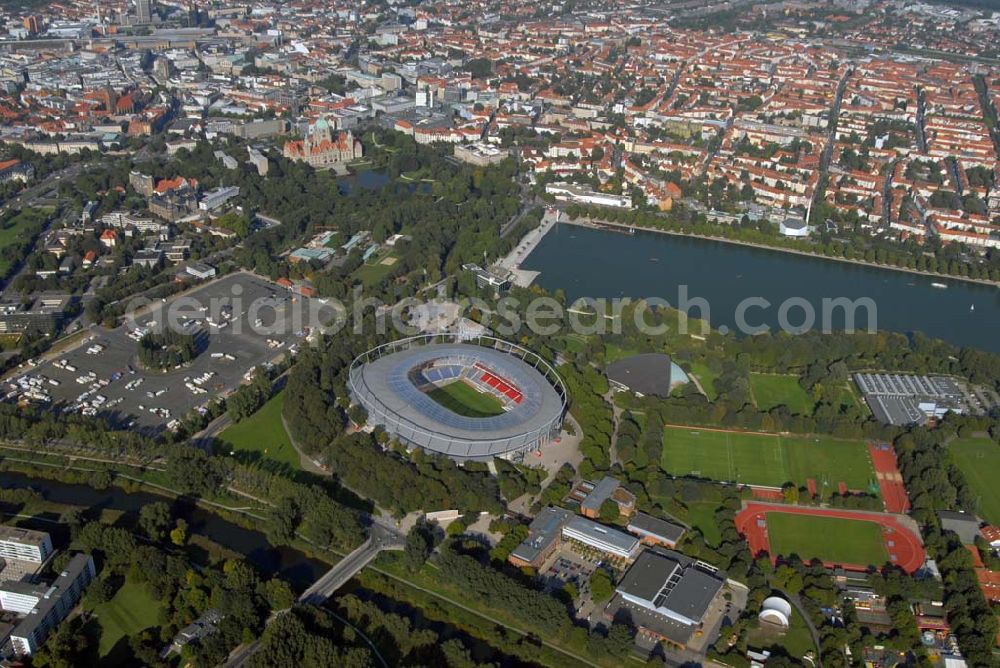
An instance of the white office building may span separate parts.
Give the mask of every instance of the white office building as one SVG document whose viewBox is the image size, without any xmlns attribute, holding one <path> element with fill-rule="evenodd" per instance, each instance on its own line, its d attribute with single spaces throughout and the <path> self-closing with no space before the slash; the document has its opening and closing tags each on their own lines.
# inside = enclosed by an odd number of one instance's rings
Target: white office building
<svg viewBox="0 0 1000 668">
<path fill-rule="evenodd" d="M 602 525 L 582 517 L 574 517 L 563 526 L 562 535 L 564 539 L 574 540 L 614 556 L 629 560 L 633 558 L 641 548 L 639 539 L 616 529 Z"/>
<path fill-rule="evenodd" d="M 51 539 L 49 533 L 8 526 L 0 526 L 0 558 L 7 560 L 12 559 L 40 564 L 44 562 L 53 551 Z"/>
</svg>

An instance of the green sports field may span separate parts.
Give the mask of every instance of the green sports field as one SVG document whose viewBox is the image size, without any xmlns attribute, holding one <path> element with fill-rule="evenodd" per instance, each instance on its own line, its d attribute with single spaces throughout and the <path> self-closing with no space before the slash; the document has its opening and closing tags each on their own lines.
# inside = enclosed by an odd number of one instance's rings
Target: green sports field
<svg viewBox="0 0 1000 668">
<path fill-rule="evenodd" d="M 839 440 L 829 437 L 793 437 L 768 434 L 713 431 L 684 427 L 669 427 L 664 429 L 664 443 L 661 465 L 666 472 L 680 476 L 689 475 L 722 481 L 734 481 L 746 484 L 780 487 L 788 481 L 804 487 L 810 477 L 814 479 L 818 489 L 831 493 L 837 491 L 839 482 L 844 482 L 848 489 L 870 491 L 875 477 L 866 446 L 863 442 Z"/>
<path fill-rule="evenodd" d="M 804 562 L 814 558 L 833 563 L 882 566 L 888 559 L 881 528 L 877 523 L 860 520 L 772 512 L 765 514 L 771 555 L 789 556 L 796 553 Z"/>
<path fill-rule="evenodd" d="M 814 404 L 813 400 L 809 395 L 800 385 L 797 377 L 788 375 L 776 375 L 751 373 L 749 377 L 750 386 L 757 404 L 761 410 L 766 411 L 783 404 L 794 414 L 809 415 L 813 414 Z"/>
<path fill-rule="evenodd" d="M 434 389 L 427 394 L 438 403 L 459 415 L 470 417 L 489 417 L 498 415 L 504 412 L 503 406 L 499 399 L 489 394 L 480 392 L 466 382 L 459 380 Z"/>
<path fill-rule="evenodd" d="M 991 523 L 1000 525 L 1000 489 L 995 482 L 996 474 L 1000 469 L 1000 445 L 987 438 L 959 438 L 948 444 L 952 459 L 963 473 L 967 481 L 978 497 L 978 514 Z"/>
</svg>

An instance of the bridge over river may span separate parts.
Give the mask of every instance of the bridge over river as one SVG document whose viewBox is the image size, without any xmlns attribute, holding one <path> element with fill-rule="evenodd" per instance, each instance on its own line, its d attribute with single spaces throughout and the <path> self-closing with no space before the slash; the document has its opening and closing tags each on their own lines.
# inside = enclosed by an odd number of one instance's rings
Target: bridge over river
<svg viewBox="0 0 1000 668">
<path fill-rule="evenodd" d="M 302 605 L 322 605 L 341 587 L 364 568 L 383 550 L 402 550 L 405 543 L 405 537 L 394 527 L 377 518 L 371 526 L 367 540 L 341 560 L 303 592 L 296 602 Z M 257 650 L 261 642 L 259 639 L 251 643 L 237 647 L 230 655 L 224 666 L 228 668 L 238 668 L 244 665 Z M 267 621 L 268 625 L 289 610 L 275 611 Z M 378 655 L 377 649 L 372 645 L 373 651 Z M 355 629 L 363 639 L 363 634 Z"/>
</svg>

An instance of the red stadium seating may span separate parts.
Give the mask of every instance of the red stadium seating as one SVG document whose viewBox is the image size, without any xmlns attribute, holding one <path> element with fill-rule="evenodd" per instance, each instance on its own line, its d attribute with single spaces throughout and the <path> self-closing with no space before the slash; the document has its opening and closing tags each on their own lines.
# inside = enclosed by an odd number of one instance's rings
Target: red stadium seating
<svg viewBox="0 0 1000 668">
<path fill-rule="evenodd" d="M 500 394 L 510 399 L 519 405 L 523 399 L 523 394 L 519 391 L 510 383 L 496 375 L 481 364 L 477 363 L 474 366 L 482 372 L 479 379 L 487 385 L 495 390 Z"/>
</svg>

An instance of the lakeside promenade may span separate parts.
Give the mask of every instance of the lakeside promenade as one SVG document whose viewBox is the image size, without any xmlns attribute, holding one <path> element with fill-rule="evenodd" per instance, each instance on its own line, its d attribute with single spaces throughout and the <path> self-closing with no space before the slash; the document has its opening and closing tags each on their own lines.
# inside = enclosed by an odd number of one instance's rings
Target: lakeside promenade
<svg viewBox="0 0 1000 668">
<path fill-rule="evenodd" d="M 610 221 L 579 218 L 572 220 L 564 216 L 558 222 L 581 227 L 631 234 L 635 231 L 643 231 L 678 237 L 693 238 L 742 246 L 824 260 L 834 261 L 872 268 L 901 272 L 934 279 L 946 279 L 988 286 L 1000 287 L 1000 282 L 987 279 L 979 279 L 914 269 L 856 259 L 824 255 L 819 253 L 724 237 L 620 223 Z M 534 274 L 533 279 L 542 272 L 525 272 Z"/>
<path fill-rule="evenodd" d="M 530 255 L 545 236 L 559 222 L 568 222 L 562 219 L 562 212 L 556 209 L 547 209 L 538 227 L 531 230 L 522 238 L 509 254 L 499 261 L 498 266 L 503 270 L 509 271 L 514 277 L 514 283 L 521 287 L 528 287 L 541 272 L 520 269 L 520 263 Z"/>
</svg>

